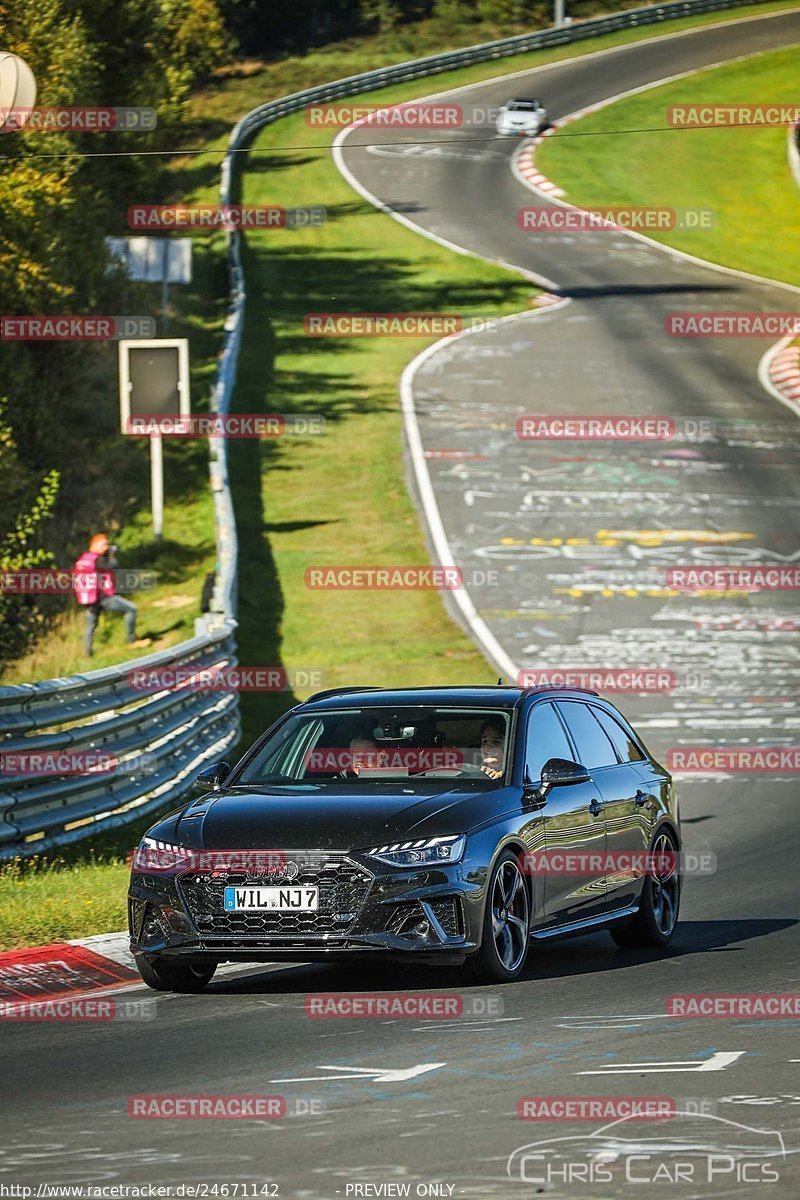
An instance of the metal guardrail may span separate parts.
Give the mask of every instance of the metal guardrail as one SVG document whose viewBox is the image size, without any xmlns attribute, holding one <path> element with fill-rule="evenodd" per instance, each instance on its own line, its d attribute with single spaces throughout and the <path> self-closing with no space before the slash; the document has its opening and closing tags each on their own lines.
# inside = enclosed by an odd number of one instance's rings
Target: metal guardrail
<svg viewBox="0 0 800 1200">
<path fill-rule="evenodd" d="M 461 67 L 520 54 L 532 50 L 568 44 L 619 30 L 660 24 L 665 21 L 752 4 L 755 0 L 674 0 L 674 2 L 632 9 L 555 28 L 519 35 L 356 74 L 333 82 L 301 91 L 263 105 L 246 114 L 233 130 L 229 144 L 229 153 L 239 151 L 251 135 L 272 121 L 315 103 L 324 102 Z M 226 162 L 221 191 L 223 203 L 231 203 L 231 185 L 233 174 L 230 164 Z"/>
<path fill-rule="evenodd" d="M 213 499 L 217 554 L 216 579 L 210 614 L 195 621 L 196 636 L 167 650 L 109 668 L 34 684 L 0 687 L 0 750 L 3 755 L 34 756 L 25 760 L 42 768 L 22 775 L 0 770 L 0 860 L 40 853 L 129 822 L 184 800 L 202 766 L 223 757 L 240 740 L 239 693 L 166 688 L 150 694 L 129 684 L 132 670 L 189 671 L 236 666 L 237 536 L 228 473 L 226 440 L 209 439 L 209 471 Z M 231 301 L 211 403 L 212 411 L 228 412 L 234 387 L 243 316 L 243 291 L 237 246 L 231 249 Z M 110 759 L 110 769 L 72 775 L 44 774 L 65 761 L 58 755 L 88 753 Z"/>
<path fill-rule="evenodd" d="M 168 650 L 85 675 L 0 688 L 0 731 L 3 755 L 17 755 L 20 766 L 31 766 L 27 774 L 4 774 L 0 783 L 0 858 L 32 854 L 71 843 L 96 830 L 115 827 L 182 798 L 203 764 L 220 758 L 239 737 L 237 693 L 164 688 L 151 692 L 133 684 L 132 671 L 151 671 L 219 669 L 235 665 L 235 622 L 226 622 L 214 632 L 205 632 Z M 104 767 L 95 773 L 45 774 L 49 760 L 55 770 L 66 765 L 63 756 L 91 755 L 101 759 Z"/>
<path fill-rule="evenodd" d="M 129 673 L 134 669 L 197 668 L 234 665 L 237 594 L 237 538 L 229 483 L 226 440 L 222 438 L 210 442 L 210 471 L 218 555 L 212 614 L 197 623 L 198 636 L 166 651 L 103 670 L 34 684 L 0 688 L 0 731 L 3 753 L 56 754 L 61 751 L 109 751 L 117 761 L 113 774 L 58 776 L 0 774 L 0 859 L 39 852 L 83 838 L 92 831 L 115 827 L 184 798 L 202 764 L 221 757 L 239 738 L 238 694 L 177 689 L 147 695 L 129 686 Z M 625 28 L 653 25 L 676 18 L 744 6 L 753 0 L 679 0 L 469 47 L 354 75 L 261 105 L 245 115 L 232 132 L 221 171 L 220 202 L 232 203 L 239 155 L 253 134 L 269 123 L 310 105 L 541 48 L 568 44 Z M 223 347 L 212 396 L 213 411 L 229 412 L 244 321 L 246 296 L 240 257 L 240 233 L 229 234 L 230 304 Z"/>
<path fill-rule="evenodd" d="M 211 610 L 231 620 L 238 610 L 237 576 L 238 572 L 238 544 L 232 499 L 229 485 L 227 443 L 225 438 L 210 439 L 210 476 L 214 502 L 215 529 L 217 552 L 217 570 Z M 212 410 L 221 413 L 228 413 L 236 378 L 236 370 L 244 320 L 244 305 L 245 295 L 238 240 L 229 239 L 229 270 L 231 285 L 231 301 L 225 324 L 225 337 L 211 401 Z"/>
<path fill-rule="evenodd" d="M 800 188 L 800 123 L 790 127 L 788 134 L 788 145 L 787 150 L 790 169 L 797 184 Z"/>
</svg>

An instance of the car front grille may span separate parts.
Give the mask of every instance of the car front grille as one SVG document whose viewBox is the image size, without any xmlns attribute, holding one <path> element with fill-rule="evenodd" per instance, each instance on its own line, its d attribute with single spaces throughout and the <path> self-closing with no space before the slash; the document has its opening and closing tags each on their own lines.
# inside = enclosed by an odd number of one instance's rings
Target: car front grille
<svg viewBox="0 0 800 1200">
<path fill-rule="evenodd" d="M 246 874 L 242 872 L 187 874 L 178 879 L 178 888 L 184 905 L 199 933 L 211 936 L 230 934 L 259 936 L 344 934 L 352 927 L 367 897 L 374 876 L 365 868 L 341 854 L 300 851 L 285 851 L 286 864 L 294 862 L 300 870 L 292 879 L 268 874 Z M 224 910 L 224 888 L 231 887 L 276 886 L 314 886 L 319 888 L 319 907 L 316 911 L 300 912 L 247 911 L 231 912 Z"/>
</svg>

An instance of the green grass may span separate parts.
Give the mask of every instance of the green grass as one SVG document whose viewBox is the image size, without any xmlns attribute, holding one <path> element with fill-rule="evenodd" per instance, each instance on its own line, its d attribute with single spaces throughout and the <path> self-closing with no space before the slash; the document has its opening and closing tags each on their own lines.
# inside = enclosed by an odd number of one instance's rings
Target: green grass
<svg viewBox="0 0 800 1200">
<path fill-rule="evenodd" d="M 468 638 L 448 619 L 439 595 L 428 592 L 315 592 L 305 588 L 305 568 L 325 564 L 426 564 L 428 557 L 419 521 L 405 485 L 397 381 L 404 366 L 431 338 L 307 338 L 302 319 L 309 312 L 443 311 L 471 315 L 519 311 L 534 297 L 531 285 L 505 270 L 451 253 L 381 215 L 353 193 L 334 168 L 326 145 L 331 135 L 308 130 L 300 116 L 266 130 L 255 143 L 258 150 L 298 138 L 321 148 L 267 161 L 267 169 L 247 172 L 242 199 L 247 203 L 278 202 L 284 206 L 325 201 L 329 219 L 325 227 L 289 238 L 280 233 L 248 235 L 246 265 L 249 298 L 236 404 L 241 411 L 270 411 L 324 415 L 325 436 L 231 447 L 234 497 L 241 540 L 240 605 L 242 660 L 258 646 L 259 662 L 282 658 L 287 667 L 323 669 L 326 686 L 361 683 L 399 686 L 438 682 L 491 681 L 491 670 Z M 245 727 L 255 734 L 276 707 L 269 697 L 243 696 Z"/>
<path fill-rule="evenodd" d="M 707 260 L 796 285 L 800 284 L 800 244 L 794 234 L 800 221 L 800 191 L 787 163 L 787 128 L 722 128 L 637 134 L 620 131 L 666 126 L 665 109 L 672 104 L 797 103 L 797 49 L 793 47 L 712 69 L 620 101 L 586 117 L 545 141 L 536 156 L 539 168 L 566 191 L 566 199 L 580 206 L 649 205 L 711 209 L 715 215 L 712 229 L 657 231 L 648 236 Z"/>
<path fill-rule="evenodd" d="M 427 342 L 423 339 L 306 339 L 301 318 L 308 311 L 444 310 L 488 316 L 524 309 L 534 292 L 513 273 L 448 252 L 377 213 L 348 188 L 332 164 L 328 147 L 331 135 L 308 129 L 300 116 L 266 128 L 255 147 L 275 153 L 252 156 L 242 186 L 246 203 L 325 204 L 330 220 L 321 230 L 248 235 L 245 258 L 249 306 L 234 406 L 238 412 L 320 413 L 327 421 L 325 437 L 229 444 L 240 547 L 240 662 L 324 670 L 326 685 L 491 682 L 492 672 L 466 635 L 450 620 L 438 595 L 424 592 L 365 593 L 311 592 L 304 587 L 305 566 L 332 562 L 425 564 L 428 558 L 419 521 L 406 489 L 396 383 L 403 367 Z M 0 949 L 109 931 L 123 927 L 127 868 L 122 860 L 151 819 L 98 835 L 57 855 L 0 870 Z M 213 560 L 213 526 L 207 486 L 205 447 L 198 443 L 190 455 L 166 447 L 166 545 L 153 546 L 144 509 L 118 536 L 126 565 L 162 566 L 161 586 L 142 603 L 141 631 L 157 633 L 162 645 L 189 635 L 204 572 Z M 240 113 L 276 95 L 403 57 L 363 42 L 268 66 L 243 65 L 196 100 L 203 147 L 219 152 Z M 224 311 L 225 280 L 221 238 L 197 238 L 200 271 L 188 292 L 173 288 L 175 306 L 170 334 L 191 336 L 199 395 L 210 386 Z M 774 4 L 684 20 L 475 67 L 373 94 L 383 104 L 680 29 L 791 6 Z M 12 666 L 3 683 L 60 674 L 76 669 L 78 614 L 73 614 L 26 660 L 24 673 Z M 215 198 L 220 155 L 176 159 L 174 194 L 197 202 Z M 285 694 L 243 696 L 244 744 L 293 699 Z M 118 622 L 105 622 L 92 667 L 130 657 Z M 139 487 L 146 486 L 147 459 L 141 458 Z M 444 47 L 418 45 L 409 55 Z"/>
<path fill-rule="evenodd" d="M 7 949 L 30 945 L 41 945 L 123 928 L 126 920 L 126 894 L 128 867 L 121 861 L 112 864 L 94 862 L 89 854 L 83 861 L 69 865 L 54 859 L 38 868 L 7 863 L 0 874 L 0 948 Z"/>
</svg>

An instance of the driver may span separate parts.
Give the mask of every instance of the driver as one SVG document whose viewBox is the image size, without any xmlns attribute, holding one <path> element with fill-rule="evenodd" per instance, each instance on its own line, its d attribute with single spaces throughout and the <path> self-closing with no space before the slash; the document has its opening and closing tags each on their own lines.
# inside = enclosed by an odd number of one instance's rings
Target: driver
<svg viewBox="0 0 800 1200">
<path fill-rule="evenodd" d="M 505 748 L 505 726 L 502 718 L 490 718 L 482 725 L 480 746 L 481 760 L 481 771 L 492 779 L 498 779 L 502 777 Z"/>
<path fill-rule="evenodd" d="M 363 770 L 376 767 L 378 763 L 378 748 L 376 742 L 370 737 L 353 737 L 349 744 L 350 762 L 340 773 L 343 778 L 359 776 Z"/>
</svg>

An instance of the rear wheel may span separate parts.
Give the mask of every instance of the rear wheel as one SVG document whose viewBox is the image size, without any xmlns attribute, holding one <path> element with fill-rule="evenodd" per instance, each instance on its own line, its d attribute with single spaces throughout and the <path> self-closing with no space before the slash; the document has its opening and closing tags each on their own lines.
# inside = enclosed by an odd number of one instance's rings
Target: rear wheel
<svg viewBox="0 0 800 1200">
<path fill-rule="evenodd" d="M 216 970 L 216 964 L 199 964 L 170 961 L 160 958 L 149 958 L 143 955 L 135 955 L 136 965 L 145 984 L 154 990 L 184 993 L 193 993 L 202 991 L 212 978 Z"/>
<path fill-rule="evenodd" d="M 665 830 L 656 837 L 651 852 L 655 856 L 663 855 L 667 859 L 663 865 L 656 861 L 652 873 L 645 878 L 639 909 L 635 917 L 625 923 L 611 927 L 610 933 L 617 945 L 623 948 L 658 948 L 667 946 L 672 938 L 677 923 L 680 899 L 680 880 L 677 861 L 677 846 L 674 836 Z"/>
<path fill-rule="evenodd" d="M 530 920 L 529 892 L 517 857 L 511 850 L 502 852 L 494 867 L 489 882 L 484 913 L 482 941 L 480 949 L 468 958 L 464 968 L 467 978 L 479 982 L 511 982 L 519 976 L 523 968 L 528 948 Z"/>
</svg>

